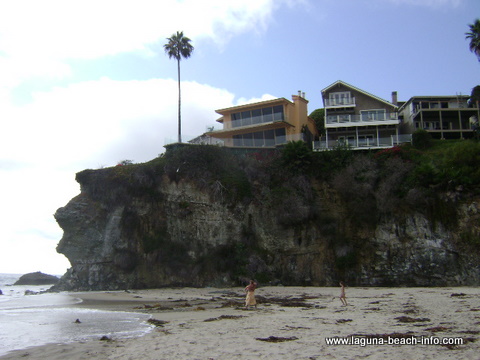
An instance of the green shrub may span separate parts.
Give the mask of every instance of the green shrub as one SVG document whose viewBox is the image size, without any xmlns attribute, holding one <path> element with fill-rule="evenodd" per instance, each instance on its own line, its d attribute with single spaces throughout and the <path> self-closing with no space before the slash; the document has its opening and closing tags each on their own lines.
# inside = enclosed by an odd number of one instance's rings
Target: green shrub
<svg viewBox="0 0 480 360">
<path fill-rule="evenodd" d="M 475 141 L 463 141 L 447 151 L 445 155 L 444 164 L 446 181 L 450 181 L 452 185 L 480 185 L 480 143 Z"/>
<path fill-rule="evenodd" d="M 421 129 L 419 129 L 412 134 L 412 143 L 415 148 L 420 149 L 426 149 L 432 146 L 432 138 L 430 134 L 425 130 Z"/>
<path fill-rule="evenodd" d="M 282 154 L 282 158 L 283 164 L 285 168 L 290 170 L 295 173 L 299 172 L 303 173 L 309 170 L 311 166 L 312 162 L 312 156 L 313 152 L 309 145 L 303 141 L 289 141 L 283 149 Z"/>
</svg>

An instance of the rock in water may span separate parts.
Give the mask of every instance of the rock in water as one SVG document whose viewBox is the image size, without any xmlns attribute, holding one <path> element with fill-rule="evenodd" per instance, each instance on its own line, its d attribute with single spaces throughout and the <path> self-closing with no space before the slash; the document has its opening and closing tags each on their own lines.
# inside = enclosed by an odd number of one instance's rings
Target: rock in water
<svg viewBox="0 0 480 360">
<path fill-rule="evenodd" d="M 55 276 L 46 274 L 39 272 L 35 272 L 33 273 L 29 273 L 21 276 L 20 279 L 15 282 L 14 285 L 43 285 L 56 284 L 59 280 L 59 278 Z"/>
</svg>

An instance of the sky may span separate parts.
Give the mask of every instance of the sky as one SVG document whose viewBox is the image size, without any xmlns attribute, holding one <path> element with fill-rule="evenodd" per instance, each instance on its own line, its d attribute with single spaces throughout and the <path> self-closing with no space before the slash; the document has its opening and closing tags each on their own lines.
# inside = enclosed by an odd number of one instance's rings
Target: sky
<svg viewBox="0 0 480 360">
<path fill-rule="evenodd" d="M 290 98 L 300 90 L 307 94 L 309 112 L 322 107 L 321 90 L 339 79 L 389 101 L 392 91 L 397 91 L 399 101 L 407 101 L 411 96 L 470 94 L 472 88 L 480 83 L 480 63 L 469 49 L 465 34 L 470 24 L 480 17 L 480 0 L 273 0 L 82 0 L 0 0 L 0 273 L 25 273 L 37 271 L 61 275 L 71 266 L 68 260 L 54 249 L 64 233 L 52 216 L 57 209 L 64 206 L 81 191 L 74 175 L 79 171 L 112 166 L 125 159 L 138 163 L 149 161 L 165 151 L 164 144 L 177 141 L 177 64 L 165 54 L 163 46 L 173 33 L 181 31 L 190 38 L 195 49 L 191 57 L 181 61 L 182 117 L 182 138 L 187 140 L 203 133 L 211 126 L 221 130 L 215 110 L 246 103 L 280 97 Z"/>
</svg>

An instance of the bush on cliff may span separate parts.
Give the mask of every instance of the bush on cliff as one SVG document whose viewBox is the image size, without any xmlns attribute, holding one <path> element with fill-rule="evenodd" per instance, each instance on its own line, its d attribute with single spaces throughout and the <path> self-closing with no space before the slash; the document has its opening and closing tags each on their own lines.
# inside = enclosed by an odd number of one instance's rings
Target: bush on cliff
<svg viewBox="0 0 480 360">
<path fill-rule="evenodd" d="M 227 149 L 216 146 L 205 145 L 201 146 L 194 145 L 181 147 L 168 152 L 165 157 L 165 172 L 173 182 L 182 179 L 186 179 L 195 180 L 196 184 L 201 188 L 210 190 L 217 198 L 226 198 L 237 201 L 247 198 L 251 196 L 251 185 L 244 171 L 241 167 L 239 158 Z"/>
</svg>

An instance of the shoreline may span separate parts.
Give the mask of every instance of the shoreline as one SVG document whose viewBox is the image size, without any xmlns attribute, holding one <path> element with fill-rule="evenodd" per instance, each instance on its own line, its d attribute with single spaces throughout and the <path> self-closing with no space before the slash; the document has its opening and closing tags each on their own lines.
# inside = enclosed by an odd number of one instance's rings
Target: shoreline
<svg viewBox="0 0 480 360">
<path fill-rule="evenodd" d="M 23 357 L 30 359 L 140 359 L 249 359 L 253 357 L 263 359 L 351 359 L 357 357 L 368 357 L 388 359 L 401 358 L 448 359 L 454 358 L 477 359 L 480 336 L 480 287 L 402 288 L 346 288 L 348 306 L 342 306 L 339 296 L 341 288 L 305 287 L 261 287 L 256 290 L 258 309 L 245 310 L 243 306 L 244 297 L 243 288 L 173 288 L 142 290 L 68 293 L 71 297 L 81 299 L 82 303 L 71 305 L 72 308 L 133 312 L 151 315 L 153 328 L 148 334 L 134 338 L 108 337 L 104 341 L 99 339 L 66 344 L 50 344 L 14 351 L 0 357 L 0 359 L 17 359 Z M 418 341 L 433 337 L 441 341 L 462 340 L 462 345 L 444 345 L 399 344 L 408 339 Z M 327 345 L 327 337 L 364 341 L 353 345 Z M 396 344 L 378 344 L 386 340 L 397 341 Z"/>
</svg>

